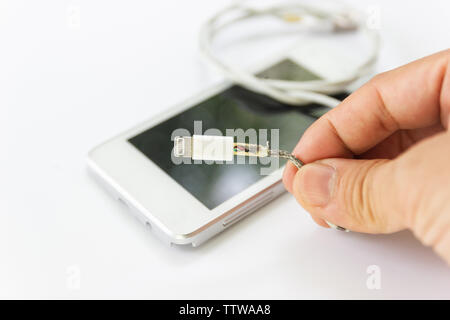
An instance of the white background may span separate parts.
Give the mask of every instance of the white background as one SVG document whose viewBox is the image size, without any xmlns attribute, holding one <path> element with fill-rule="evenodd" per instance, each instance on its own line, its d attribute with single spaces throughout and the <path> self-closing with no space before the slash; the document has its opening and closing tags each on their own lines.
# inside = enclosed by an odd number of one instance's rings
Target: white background
<svg viewBox="0 0 450 320">
<path fill-rule="evenodd" d="M 291 196 L 286 194 L 199 248 L 166 247 L 106 193 L 86 171 L 85 154 L 95 145 L 217 82 L 221 78 L 204 65 L 198 55 L 197 36 L 201 22 L 229 2 L 204 0 L 180 1 L 43 0 L 39 1 L 0 0 L 0 194 L 0 298 L 351 298 L 450 298 L 450 269 L 429 248 L 423 247 L 410 232 L 379 236 L 336 232 L 317 227 Z M 375 5 L 380 8 L 383 45 L 377 71 L 383 71 L 445 48 L 450 44 L 450 1 L 376 1 L 348 1 L 364 8 Z M 381 271 L 381 290 L 368 290 L 366 268 L 377 264 Z"/>
</svg>

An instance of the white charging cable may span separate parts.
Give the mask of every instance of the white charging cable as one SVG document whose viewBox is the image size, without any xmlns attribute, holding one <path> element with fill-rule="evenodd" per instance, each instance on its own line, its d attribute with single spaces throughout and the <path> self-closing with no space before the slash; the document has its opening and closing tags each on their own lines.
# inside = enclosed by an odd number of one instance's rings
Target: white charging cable
<svg viewBox="0 0 450 320">
<path fill-rule="evenodd" d="M 200 50 L 204 57 L 230 80 L 251 90 L 271 97 L 281 102 L 292 105 L 303 105 L 307 103 L 317 103 L 331 107 L 334 107 L 341 102 L 329 95 L 343 92 L 352 83 L 371 72 L 377 58 L 379 49 L 379 35 L 376 30 L 368 28 L 364 19 L 353 10 L 331 12 L 299 3 L 279 4 L 266 8 L 256 8 L 245 6 L 242 2 L 233 5 L 222 10 L 208 20 L 201 29 L 200 36 Z M 298 23 L 303 25 L 307 31 L 320 31 L 335 32 L 363 30 L 371 42 L 370 52 L 364 60 L 354 71 L 339 79 L 325 79 L 305 81 L 293 81 L 277 79 L 266 79 L 258 77 L 249 72 L 225 62 L 217 56 L 212 48 L 213 40 L 220 31 L 238 22 L 261 16 L 271 16 L 281 19 L 287 23 Z M 315 23 L 306 23 L 311 21 Z"/>
</svg>

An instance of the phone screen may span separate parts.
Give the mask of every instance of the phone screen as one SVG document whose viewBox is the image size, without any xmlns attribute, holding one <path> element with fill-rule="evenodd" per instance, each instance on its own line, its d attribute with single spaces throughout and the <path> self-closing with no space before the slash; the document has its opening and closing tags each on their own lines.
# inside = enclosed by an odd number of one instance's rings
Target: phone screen
<svg viewBox="0 0 450 320">
<path fill-rule="evenodd" d="M 227 129 L 240 128 L 244 130 L 251 129 L 268 129 L 268 141 L 270 141 L 270 129 L 279 129 L 279 149 L 291 151 L 295 146 L 306 129 L 330 108 L 314 104 L 299 107 L 286 105 L 276 101 L 266 96 L 252 92 L 242 87 L 235 85 L 193 106 L 129 139 L 130 143 L 209 209 L 212 209 L 236 195 L 264 177 L 260 171 L 261 167 L 268 167 L 259 162 L 255 164 L 237 164 L 235 160 L 233 164 L 175 164 L 171 159 L 173 144 L 171 137 L 173 130 L 180 128 L 185 128 L 194 135 L 194 121 L 201 121 L 203 130 L 214 128 L 219 129 L 224 135 Z M 292 80 L 310 80 L 319 78 L 309 71 L 290 60 L 284 60 L 257 75 L 262 77 Z M 280 166 L 286 162 L 280 158 Z"/>
</svg>

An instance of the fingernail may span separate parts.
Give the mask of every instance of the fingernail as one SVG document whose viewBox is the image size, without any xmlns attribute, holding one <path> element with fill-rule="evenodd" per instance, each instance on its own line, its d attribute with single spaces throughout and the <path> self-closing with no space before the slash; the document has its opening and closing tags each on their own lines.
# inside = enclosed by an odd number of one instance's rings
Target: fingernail
<svg viewBox="0 0 450 320">
<path fill-rule="evenodd" d="M 294 188 L 302 200 L 306 203 L 313 206 L 325 206 L 330 201 L 335 183 L 336 172 L 334 168 L 325 164 L 313 163 L 314 164 L 309 164 L 300 169 L 297 173 L 294 182 Z"/>
</svg>

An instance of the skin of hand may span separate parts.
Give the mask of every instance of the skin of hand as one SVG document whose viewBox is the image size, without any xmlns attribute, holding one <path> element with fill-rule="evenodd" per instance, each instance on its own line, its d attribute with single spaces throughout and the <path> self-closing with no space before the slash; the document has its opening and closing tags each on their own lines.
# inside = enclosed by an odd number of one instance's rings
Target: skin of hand
<svg viewBox="0 0 450 320">
<path fill-rule="evenodd" d="M 374 233 L 391 233 L 409 228 L 423 244 L 430 246 L 450 264 L 450 134 L 449 130 L 450 112 L 450 50 L 446 50 L 376 76 L 319 119 L 306 131 L 293 151 L 294 155 L 307 164 L 298 170 L 289 162 L 285 169 L 283 181 L 287 189 L 311 215 L 315 222 L 324 227 L 328 227 L 324 220 L 357 232 Z"/>
</svg>

